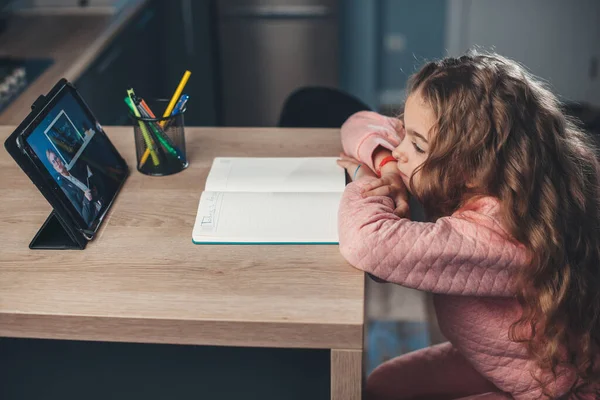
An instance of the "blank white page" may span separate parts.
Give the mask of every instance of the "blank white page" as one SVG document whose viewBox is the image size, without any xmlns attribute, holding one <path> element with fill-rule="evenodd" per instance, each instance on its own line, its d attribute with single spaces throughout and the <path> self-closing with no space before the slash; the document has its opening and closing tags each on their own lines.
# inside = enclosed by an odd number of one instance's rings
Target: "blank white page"
<svg viewBox="0 0 600 400">
<path fill-rule="evenodd" d="M 325 192 L 319 193 L 285 193 L 209 192 L 202 192 L 192 237 L 196 244 L 209 243 L 338 243 L 337 222 L 337 213 L 342 193 Z"/>
<path fill-rule="evenodd" d="M 336 164 L 337 157 L 287 158 L 220 158 L 215 158 L 206 182 L 205 191 L 270 192 L 343 192 L 345 187 L 345 170 Z"/>
</svg>

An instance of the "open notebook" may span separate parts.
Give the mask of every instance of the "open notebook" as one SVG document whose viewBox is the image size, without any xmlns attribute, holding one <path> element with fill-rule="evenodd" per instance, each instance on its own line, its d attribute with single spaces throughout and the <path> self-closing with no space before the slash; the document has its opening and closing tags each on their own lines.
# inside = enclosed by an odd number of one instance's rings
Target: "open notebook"
<svg viewBox="0 0 600 400">
<path fill-rule="evenodd" d="M 197 244 L 232 243 L 260 244 L 281 243 L 296 244 L 303 243 L 338 244 L 337 212 L 345 184 L 345 171 L 336 164 L 337 157 L 321 158 L 215 158 L 206 183 L 205 190 L 201 195 L 192 236 L 193 242 Z"/>
</svg>

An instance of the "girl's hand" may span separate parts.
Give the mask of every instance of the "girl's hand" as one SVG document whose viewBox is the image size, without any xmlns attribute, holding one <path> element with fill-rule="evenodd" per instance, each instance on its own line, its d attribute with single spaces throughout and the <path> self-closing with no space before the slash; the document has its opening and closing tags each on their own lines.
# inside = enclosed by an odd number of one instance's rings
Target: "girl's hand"
<svg viewBox="0 0 600 400">
<path fill-rule="evenodd" d="M 408 216 L 409 210 L 408 193 L 404 183 L 399 173 L 393 172 L 383 172 L 382 177 L 365 185 L 362 191 L 362 197 L 377 196 L 387 196 L 394 200 L 396 207 L 393 213 L 401 217 L 405 217 Z"/>
<path fill-rule="evenodd" d="M 358 180 L 360 178 L 365 176 L 369 176 L 376 177 L 376 174 L 366 165 L 364 165 L 355 159 L 349 156 L 344 153 L 340 153 L 340 160 L 337 160 L 337 164 L 346 169 L 352 181 Z"/>
</svg>

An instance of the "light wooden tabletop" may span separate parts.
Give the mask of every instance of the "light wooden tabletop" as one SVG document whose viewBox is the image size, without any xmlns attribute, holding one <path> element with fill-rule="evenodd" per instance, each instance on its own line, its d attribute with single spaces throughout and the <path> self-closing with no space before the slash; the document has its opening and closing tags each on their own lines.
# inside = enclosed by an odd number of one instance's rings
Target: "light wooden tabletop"
<svg viewBox="0 0 600 400">
<path fill-rule="evenodd" d="M 309 348 L 362 349 L 364 318 L 364 274 L 350 266 L 340 255 L 338 247 L 329 245 L 291 246 L 205 246 L 192 244 L 191 235 L 199 199 L 213 158 L 217 156 L 337 156 L 341 148 L 338 131 L 264 128 L 186 128 L 186 143 L 190 167 L 181 173 L 166 177 L 151 177 L 140 174 L 136 168 L 132 127 L 106 127 L 107 134 L 132 168 L 132 173 L 95 239 L 83 250 L 28 250 L 29 243 L 52 209 L 6 151 L 0 152 L 0 336 L 167 343 Z M 2 144 L 14 127 L 0 127 Z"/>
</svg>

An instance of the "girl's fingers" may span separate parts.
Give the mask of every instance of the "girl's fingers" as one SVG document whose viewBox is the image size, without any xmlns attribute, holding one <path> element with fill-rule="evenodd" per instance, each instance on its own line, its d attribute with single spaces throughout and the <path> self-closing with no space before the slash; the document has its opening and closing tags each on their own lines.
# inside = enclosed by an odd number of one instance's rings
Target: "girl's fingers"
<svg viewBox="0 0 600 400">
<path fill-rule="evenodd" d="M 404 204 L 408 205 L 408 194 L 407 196 L 406 192 L 399 192 L 401 193 L 396 192 L 395 201 L 396 204 L 404 203 Z"/>
<path fill-rule="evenodd" d="M 362 190 L 363 193 L 376 188 L 383 186 L 383 183 L 381 179 L 377 179 L 377 180 L 371 182 L 365 185 Z"/>
<path fill-rule="evenodd" d="M 337 164 L 341 167 L 343 167 L 353 180 L 354 176 L 354 175 L 356 171 L 359 164 L 356 163 L 352 161 L 341 160 L 337 160 Z"/>
<path fill-rule="evenodd" d="M 369 191 L 367 191 L 362 193 L 362 197 L 379 196 L 388 196 L 392 193 L 392 189 L 391 186 L 381 186 Z"/>
<path fill-rule="evenodd" d="M 337 163 L 341 165 L 346 165 L 350 164 L 350 161 L 349 160 L 345 160 L 341 159 L 342 160 L 337 160 Z"/>
<path fill-rule="evenodd" d="M 351 173 L 353 174 L 356 169 L 356 167 L 359 165 L 353 164 L 340 164 L 342 163 L 338 164 L 338 165 L 346 170 L 349 174 Z"/>
<path fill-rule="evenodd" d="M 394 209 L 394 214 L 400 217 L 407 217 L 409 214 L 409 206 L 407 202 L 401 201 L 403 202 L 397 202 L 397 206 L 395 210 Z"/>
</svg>

